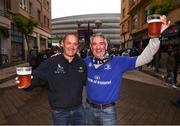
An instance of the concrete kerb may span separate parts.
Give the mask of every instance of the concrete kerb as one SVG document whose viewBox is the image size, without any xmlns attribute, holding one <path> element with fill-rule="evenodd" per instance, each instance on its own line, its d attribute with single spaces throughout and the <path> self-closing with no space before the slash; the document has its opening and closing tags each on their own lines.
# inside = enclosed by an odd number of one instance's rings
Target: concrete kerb
<svg viewBox="0 0 180 126">
<path fill-rule="evenodd" d="M 22 63 L 24 64 L 20 64 L 13 66 L 12 66 L 5 68 L 0 69 L 0 84 L 7 81 L 8 80 L 14 78 L 16 75 L 16 67 L 23 66 L 29 66 L 29 63 Z"/>
</svg>

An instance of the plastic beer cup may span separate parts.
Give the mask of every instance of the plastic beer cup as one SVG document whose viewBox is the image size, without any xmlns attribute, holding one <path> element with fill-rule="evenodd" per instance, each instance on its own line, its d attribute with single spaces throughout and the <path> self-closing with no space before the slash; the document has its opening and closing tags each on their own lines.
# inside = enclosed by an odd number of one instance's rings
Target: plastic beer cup
<svg viewBox="0 0 180 126">
<path fill-rule="evenodd" d="M 32 67 L 16 67 L 16 71 L 18 78 L 19 83 L 18 84 L 18 88 L 26 88 L 30 86 L 32 81 L 31 76 L 32 71 Z"/>
<path fill-rule="evenodd" d="M 151 15 L 147 17 L 148 29 L 148 36 L 151 38 L 156 38 L 160 36 L 161 31 L 161 27 L 162 23 L 160 19 L 160 15 L 158 14 L 155 14 Z"/>
</svg>

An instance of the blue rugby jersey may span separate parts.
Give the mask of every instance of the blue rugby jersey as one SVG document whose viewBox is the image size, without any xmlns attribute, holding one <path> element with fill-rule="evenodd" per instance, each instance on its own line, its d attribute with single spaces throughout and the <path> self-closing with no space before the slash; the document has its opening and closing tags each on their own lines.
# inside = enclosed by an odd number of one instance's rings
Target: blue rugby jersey
<svg viewBox="0 0 180 126">
<path fill-rule="evenodd" d="M 96 69 L 92 63 L 90 57 L 86 58 L 85 60 L 87 67 L 88 74 L 87 78 L 86 87 L 87 97 L 89 101 L 100 104 L 105 104 L 117 101 L 120 93 L 120 89 L 123 73 L 128 71 L 131 70 L 135 69 L 135 65 L 137 57 L 118 56 L 113 56 L 110 60 L 103 64 L 99 67 Z"/>
</svg>

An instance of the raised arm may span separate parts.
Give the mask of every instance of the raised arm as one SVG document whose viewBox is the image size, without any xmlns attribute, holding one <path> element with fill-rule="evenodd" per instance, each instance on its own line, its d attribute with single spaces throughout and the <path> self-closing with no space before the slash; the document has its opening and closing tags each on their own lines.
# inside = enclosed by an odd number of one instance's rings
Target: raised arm
<svg viewBox="0 0 180 126">
<path fill-rule="evenodd" d="M 149 43 L 141 54 L 142 55 L 139 55 L 136 61 L 136 63 L 135 67 L 138 67 L 146 64 L 150 62 L 153 58 L 153 57 L 158 50 L 160 46 L 160 42 L 159 38 L 151 38 L 149 41 Z M 160 17 L 160 18 L 162 22 L 161 31 L 161 33 L 166 29 L 169 27 L 170 23 L 170 21 L 167 21 L 166 16 L 164 15 Z"/>
</svg>

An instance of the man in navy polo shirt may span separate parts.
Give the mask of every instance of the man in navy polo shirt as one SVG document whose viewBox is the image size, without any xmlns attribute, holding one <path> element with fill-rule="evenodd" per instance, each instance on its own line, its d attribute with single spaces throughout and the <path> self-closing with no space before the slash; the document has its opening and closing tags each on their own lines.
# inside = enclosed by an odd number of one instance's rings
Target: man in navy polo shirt
<svg viewBox="0 0 180 126">
<path fill-rule="evenodd" d="M 36 87 L 41 85 L 42 80 L 47 82 L 48 92 L 48 98 L 50 106 L 52 110 L 52 114 L 53 124 L 56 125 L 84 125 L 85 123 L 85 113 L 84 108 L 82 104 L 82 98 L 83 86 L 85 85 L 86 81 L 86 77 L 87 73 L 86 69 L 86 65 L 83 59 L 82 59 L 77 55 L 79 39 L 78 40 L 78 35 L 75 33 L 67 33 L 62 41 L 63 53 L 60 54 L 51 58 L 49 58 L 40 64 L 33 72 L 33 78 L 32 83 L 30 87 L 24 87 L 23 86 L 24 90 L 31 91 Z M 19 81 L 15 82 L 19 84 Z"/>
<path fill-rule="evenodd" d="M 130 70 L 136 69 L 138 67 L 148 63 L 153 59 L 154 54 L 158 51 L 160 44 L 159 38 L 151 38 L 148 45 L 144 50 L 138 57 L 118 56 L 110 56 L 108 52 L 107 51 L 107 46 L 108 46 L 106 38 L 102 35 L 94 35 L 91 40 L 90 44 L 91 50 L 93 54 L 93 57 L 89 57 L 85 59 L 86 64 L 87 66 L 88 76 L 86 84 L 87 100 L 88 105 L 87 106 L 87 114 L 88 124 L 108 125 L 112 125 L 117 123 L 117 114 L 115 106 L 115 102 L 117 101 L 119 97 L 122 77 L 124 73 Z M 161 34 L 170 24 L 170 20 L 168 23 L 166 20 L 166 16 L 161 16 L 161 19 L 163 22 L 161 29 Z"/>
</svg>

